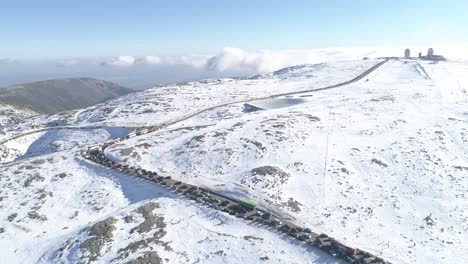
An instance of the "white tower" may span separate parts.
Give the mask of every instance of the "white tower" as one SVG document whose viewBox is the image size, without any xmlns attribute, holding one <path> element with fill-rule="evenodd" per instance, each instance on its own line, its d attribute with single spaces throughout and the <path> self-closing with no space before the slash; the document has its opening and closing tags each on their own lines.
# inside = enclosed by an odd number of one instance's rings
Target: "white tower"
<svg viewBox="0 0 468 264">
<path fill-rule="evenodd" d="M 405 52 L 404 58 L 405 57 L 407 59 L 411 58 L 410 57 L 410 49 L 406 49 Z"/>
</svg>

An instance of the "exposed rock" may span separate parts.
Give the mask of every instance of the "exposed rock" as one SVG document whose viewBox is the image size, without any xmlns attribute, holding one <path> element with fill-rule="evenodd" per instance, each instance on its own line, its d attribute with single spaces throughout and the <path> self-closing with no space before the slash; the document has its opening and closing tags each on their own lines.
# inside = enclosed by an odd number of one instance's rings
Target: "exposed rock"
<svg viewBox="0 0 468 264">
<path fill-rule="evenodd" d="M 117 220 L 113 216 L 95 224 L 90 228 L 89 233 L 90 238 L 86 240 L 81 244 L 80 248 L 84 254 L 84 255 L 88 257 L 88 261 L 85 263 L 89 263 L 95 261 L 101 256 L 101 252 L 104 246 L 109 243 L 113 240 L 113 231 L 116 229 L 115 224 Z"/>
<path fill-rule="evenodd" d="M 124 156 L 128 156 L 132 153 L 134 149 L 133 147 L 129 147 L 129 148 L 120 149 L 119 151 L 120 155 Z"/>
<path fill-rule="evenodd" d="M 301 211 L 300 207 L 302 204 L 292 198 L 289 198 L 289 199 L 286 204 L 291 210 L 291 211 L 296 212 L 296 213 Z"/>
<path fill-rule="evenodd" d="M 425 220 L 427 225 L 432 226 L 436 225 L 435 224 L 435 222 L 432 218 L 432 214 L 431 214 L 427 216 L 423 219 Z"/>
<path fill-rule="evenodd" d="M 47 219 L 47 217 L 43 215 L 38 214 L 36 211 L 30 211 L 32 212 L 28 212 L 28 217 L 31 219 L 42 221 L 46 221 Z"/>
<path fill-rule="evenodd" d="M 62 179 L 68 176 L 68 174 L 66 173 L 59 173 L 61 174 L 57 174 L 56 177 L 62 178 Z"/>
<path fill-rule="evenodd" d="M 251 170 L 251 176 L 241 180 L 241 183 L 247 185 L 252 188 L 269 188 L 267 189 L 276 188 L 280 188 L 287 182 L 290 177 L 290 175 L 279 168 L 274 166 L 266 166 L 258 167 Z"/>
<path fill-rule="evenodd" d="M 140 256 L 133 260 L 126 262 L 126 264 L 158 264 L 163 263 L 162 260 L 157 253 L 158 252 L 151 251 L 150 252 L 146 252 L 141 256 Z"/>
<path fill-rule="evenodd" d="M 260 175 L 264 176 L 269 175 L 276 175 L 285 174 L 282 170 L 277 167 L 271 166 L 261 166 L 263 167 L 259 167 L 252 169 L 252 174 L 255 175 Z"/>
<path fill-rule="evenodd" d="M 385 163 L 375 158 L 374 157 L 371 161 L 371 162 L 383 167 L 385 167 L 385 168 L 389 166 Z"/>
<path fill-rule="evenodd" d="M 259 238 L 254 236 L 244 236 L 243 239 L 246 240 L 257 240 L 261 241 L 265 240 L 263 238 Z"/>
<path fill-rule="evenodd" d="M 11 222 L 16 218 L 18 214 L 16 213 L 14 213 L 9 216 L 7 218 L 8 221 Z"/>
<path fill-rule="evenodd" d="M 28 187 L 34 182 L 44 181 L 45 178 L 40 175 L 38 174 L 40 173 L 35 173 L 35 174 L 30 176 L 26 179 L 24 183 L 24 187 Z"/>
<path fill-rule="evenodd" d="M 41 165 L 45 163 L 47 161 L 43 159 L 37 159 L 30 162 L 35 165 Z"/>
<path fill-rule="evenodd" d="M 148 202 L 137 209 L 136 212 L 143 216 L 143 222 L 129 231 L 130 235 L 136 232 L 142 235 L 148 234 L 153 231 L 154 232 L 150 237 L 129 243 L 127 246 L 118 250 L 118 257 L 115 259 L 124 259 L 134 254 L 141 249 L 145 249 L 155 244 L 161 245 L 168 251 L 173 250 L 168 245 L 160 240 L 160 239 L 166 235 L 164 218 L 155 214 L 153 211 L 157 208 L 159 208 L 159 204 L 154 202 Z M 146 255 L 131 261 L 144 261 L 142 262 L 130 262 L 133 263 L 154 263 L 152 262 L 146 262 L 153 258 L 157 260 L 160 257 L 154 252 L 146 252 L 150 255 L 144 254 Z M 134 222 L 135 218 L 130 215 L 124 218 L 124 221 Z"/>
<path fill-rule="evenodd" d="M 130 233 L 134 233 L 135 231 L 141 234 L 142 233 L 146 233 L 152 230 L 154 227 L 163 228 L 165 227 L 165 223 L 163 222 L 163 218 L 156 215 L 153 212 L 154 209 L 159 208 L 159 204 L 152 202 L 150 202 L 143 205 L 137 209 L 138 213 L 142 214 L 145 220 L 139 225 L 135 227 L 130 230 Z"/>
</svg>

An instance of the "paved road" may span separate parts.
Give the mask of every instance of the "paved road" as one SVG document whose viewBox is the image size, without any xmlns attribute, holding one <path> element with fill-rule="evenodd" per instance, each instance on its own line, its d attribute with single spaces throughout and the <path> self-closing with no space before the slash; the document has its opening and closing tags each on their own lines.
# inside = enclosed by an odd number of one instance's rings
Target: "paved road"
<svg viewBox="0 0 468 264">
<path fill-rule="evenodd" d="M 324 234 L 313 233 L 311 229 L 298 226 L 288 220 L 259 208 L 249 205 L 248 201 L 240 201 L 233 198 L 222 195 L 203 188 L 172 179 L 170 176 L 162 176 L 157 173 L 140 168 L 131 167 L 125 164 L 115 162 L 107 158 L 104 153 L 106 148 L 118 142 L 126 140 L 131 136 L 127 136 L 118 139 L 114 139 L 89 148 L 81 155 L 88 160 L 127 175 L 139 177 L 157 183 L 178 194 L 234 216 L 248 220 L 283 233 L 304 243 L 314 246 L 323 250 L 336 257 L 342 258 L 350 263 L 390 263 L 366 251 L 347 246 L 336 240 Z M 269 99 L 291 95 L 321 91 L 344 86 L 359 81 L 383 65 L 387 61 L 382 61 L 351 80 L 331 86 L 321 88 L 298 91 L 236 101 L 221 104 L 201 110 L 175 120 L 166 122 L 157 126 L 139 127 L 131 127 L 137 131 L 132 136 L 137 136 L 139 131 L 144 131 L 147 133 L 176 124 L 213 109 L 239 103 L 244 103 L 256 100 Z M 35 133 L 51 130 L 66 129 L 87 129 L 108 128 L 104 126 L 59 126 L 30 131 L 15 136 L 6 140 L 1 141 L 0 145 L 17 138 Z"/>
<path fill-rule="evenodd" d="M 82 126 L 60 126 L 46 127 L 38 129 L 27 131 L 4 140 L 0 141 L 0 145 L 2 145 L 8 142 L 25 136 L 47 131 L 58 130 L 74 130 L 95 129 L 100 129 L 119 128 L 123 128 L 136 129 L 141 127 L 131 126 L 115 126 L 93 125 L 84 125 Z"/>
<path fill-rule="evenodd" d="M 154 131 L 161 128 L 167 127 L 171 125 L 176 124 L 201 114 L 212 110 L 218 108 L 240 103 L 245 103 L 257 100 L 271 99 L 279 97 L 321 91 L 341 87 L 358 81 L 362 79 L 383 65 L 387 61 L 382 61 L 367 70 L 351 80 L 334 85 L 320 88 L 310 89 L 292 92 L 277 94 L 261 97 L 252 98 L 244 100 L 233 101 L 217 105 L 194 112 L 186 116 L 154 126 L 143 126 L 139 127 L 135 126 L 121 126 L 115 127 L 100 125 L 67 126 L 63 126 L 47 127 L 33 130 L 19 134 L 4 140 L 0 141 L 0 145 L 4 144 L 12 140 L 36 133 L 52 130 L 57 130 L 68 129 L 72 130 L 89 129 L 116 128 L 145 129 L 149 129 L 150 131 Z"/>
<path fill-rule="evenodd" d="M 158 184 L 169 190 L 183 197 L 190 199 L 214 209 L 227 213 L 236 217 L 255 222 L 260 225 L 275 231 L 283 233 L 308 245 L 316 247 L 334 256 L 345 260 L 350 263 L 363 263 L 361 264 L 374 263 L 388 264 L 390 263 L 368 252 L 347 246 L 340 242 L 324 234 L 319 234 L 314 232 L 309 228 L 301 227 L 281 217 L 249 204 L 250 201 L 237 200 L 211 191 L 205 188 L 199 187 L 173 179 L 169 176 L 160 175 L 156 172 L 150 171 L 140 168 L 112 161 L 104 155 L 105 149 L 113 144 L 107 144 L 103 146 L 94 146 L 81 154 L 84 158 L 100 165 L 124 174 L 131 176 L 139 177 Z"/>
<path fill-rule="evenodd" d="M 288 220 L 259 208 L 251 207 L 236 199 L 219 194 L 207 189 L 172 179 L 171 177 L 159 175 L 155 172 L 149 171 L 141 168 L 129 167 L 129 165 L 114 162 L 106 157 L 104 153 L 106 148 L 120 141 L 128 139 L 128 136 L 123 138 L 110 141 L 90 148 L 83 156 L 89 160 L 122 173 L 133 176 L 140 177 L 159 184 L 168 189 L 180 195 L 206 205 L 210 207 L 227 213 L 231 215 L 251 221 L 285 234 L 291 237 L 321 249 L 329 253 L 334 256 L 341 258 L 351 263 L 390 263 L 368 252 L 347 246 L 336 240 L 324 234 L 313 233 L 311 229 L 298 226 Z M 365 77 L 385 63 L 385 61 L 382 61 L 358 76 L 346 82 L 327 87 L 273 95 L 264 97 L 226 103 L 207 108 L 188 115 L 173 121 L 156 126 L 138 128 L 137 132 L 146 129 L 145 133 L 147 133 L 184 121 L 202 113 L 221 107 L 239 103 L 243 103 L 255 100 L 275 98 L 283 96 L 314 92 L 341 87 L 359 81 Z"/>
</svg>

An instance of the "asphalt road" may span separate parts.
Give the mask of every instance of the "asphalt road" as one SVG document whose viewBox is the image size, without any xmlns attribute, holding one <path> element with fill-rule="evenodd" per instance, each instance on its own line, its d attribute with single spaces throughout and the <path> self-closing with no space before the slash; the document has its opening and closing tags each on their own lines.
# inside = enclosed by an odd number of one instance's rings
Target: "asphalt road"
<svg viewBox="0 0 468 264">
<path fill-rule="evenodd" d="M 255 222 L 263 226 L 285 234 L 304 243 L 321 249 L 336 257 L 343 259 L 351 263 L 390 263 L 368 252 L 342 244 L 342 243 L 324 234 L 313 233 L 311 229 L 298 226 L 288 220 L 259 208 L 247 206 L 240 201 L 211 191 L 204 188 L 199 187 L 173 179 L 168 176 L 162 176 L 155 172 L 148 171 L 141 168 L 134 168 L 127 165 L 115 162 L 107 158 L 104 154 L 104 150 L 108 147 L 118 142 L 126 140 L 130 137 L 128 136 L 105 142 L 90 148 L 81 155 L 88 160 L 127 175 L 139 177 L 161 185 L 169 190 L 187 198 L 191 199 L 215 209 L 246 220 Z M 279 94 L 236 101 L 221 104 L 198 111 L 172 121 L 169 121 L 156 126 L 140 127 L 125 127 L 134 129 L 137 131 L 145 130 L 145 134 L 173 125 L 214 109 L 220 107 L 257 100 L 270 99 L 284 96 L 321 91 L 341 87 L 358 81 L 364 78 L 384 64 L 387 60 L 380 62 L 354 78 L 345 82 L 330 86 L 319 88 Z M 22 133 L 0 142 L 0 145 L 12 140 L 28 135 L 49 130 L 72 129 L 88 129 L 109 128 L 105 126 L 57 126 L 43 128 Z M 137 136 L 138 132 L 132 135 Z"/>
<path fill-rule="evenodd" d="M 71 126 L 62 126 L 46 127 L 25 132 L 14 136 L 4 140 L 0 141 L 0 145 L 4 144 L 12 140 L 36 133 L 53 130 L 57 130 L 68 129 L 72 130 L 89 129 L 114 128 L 146 129 L 149 129 L 150 131 L 154 131 L 158 129 L 167 127 L 171 125 L 176 124 L 208 111 L 218 108 L 240 103 L 245 103 L 257 100 L 271 99 L 284 96 L 321 91 L 341 87 L 358 81 L 364 78 L 384 64 L 387 61 L 382 61 L 367 70 L 351 80 L 330 86 L 320 88 L 310 89 L 292 92 L 271 95 L 269 96 L 252 98 L 244 100 L 233 101 L 217 105 L 194 112 L 186 116 L 170 121 L 165 122 L 156 126 L 144 126 L 140 127 L 132 126 L 118 126 L 118 127 L 99 125 Z"/>
</svg>

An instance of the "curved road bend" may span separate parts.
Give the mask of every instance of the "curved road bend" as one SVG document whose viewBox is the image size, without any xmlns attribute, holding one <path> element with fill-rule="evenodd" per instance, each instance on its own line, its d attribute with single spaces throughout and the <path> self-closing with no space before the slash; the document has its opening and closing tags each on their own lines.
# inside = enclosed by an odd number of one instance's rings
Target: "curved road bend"
<svg viewBox="0 0 468 264">
<path fill-rule="evenodd" d="M 388 264 L 390 263 L 366 251 L 347 246 L 336 240 L 324 234 L 318 234 L 311 231 L 311 229 L 300 227 L 289 221 L 271 213 L 256 207 L 250 208 L 241 205 L 238 200 L 219 194 L 213 192 L 209 190 L 175 180 L 168 176 L 164 177 L 154 172 L 117 163 L 107 158 L 104 154 L 105 149 L 119 141 L 127 140 L 128 136 L 117 139 L 114 139 L 100 144 L 97 151 L 91 151 L 90 149 L 82 154 L 87 160 L 131 176 L 136 176 L 159 184 L 174 192 L 200 203 L 243 219 L 249 220 L 276 230 L 302 242 L 318 248 L 334 256 L 345 260 L 350 263 L 360 263 L 364 264 L 371 263 Z M 356 77 L 348 81 L 334 85 L 321 88 L 278 94 L 262 97 L 225 103 L 204 109 L 173 121 L 166 122 L 156 126 L 133 128 L 138 129 L 148 129 L 148 132 L 153 132 L 159 129 L 184 121 L 202 113 L 221 107 L 228 105 L 278 97 L 326 90 L 344 86 L 359 81 L 383 65 L 387 61 L 382 61 L 375 65 Z M 57 127 L 45 128 L 27 132 L 13 137 L 9 139 L 1 141 L 0 145 L 17 138 L 39 132 L 62 129 L 80 129 L 107 128 L 104 126 L 59 126 Z"/>
<path fill-rule="evenodd" d="M 10 138 L 0 141 L 0 146 L 12 140 L 36 133 L 52 130 L 69 129 L 90 129 L 113 128 L 148 129 L 154 130 L 167 127 L 174 124 L 179 123 L 186 120 L 205 112 L 210 111 L 216 108 L 232 105 L 232 104 L 245 103 L 257 100 L 272 99 L 278 97 L 313 92 L 326 90 L 341 87 L 358 81 L 362 79 L 383 65 L 387 61 L 381 61 L 375 65 L 351 80 L 330 86 L 320 88 L 310 89 L 292 92 L 277 94 L 261 97 L 252 98 L 244 100 L 233 101 L 224 103 L 200 110 L 191 114 L 175 120 L 171 121 L 164 122 L 156 126 L 143 126 L 139 127 L 133 126 L 108 126 L 100 125 L 78 126 L 63 126 L 47 127 L 30 131 L 16 135 Z"/>
<path fill-rule="evenodd" d="M 164 177 L 155 172 L 148 171 L 141 168 L 133 168 L 126 164 L 117 163 L 107 158 L 104 153 L 105 149 L 117 142 L 126 140 L 129 136 L 118 139 L 115 139 L 101 144 L 94 148 L 94 151 L 89 150 L 82 155 L 88 160 L 127 175 L 142 178 L 158 184 L 168 189 L 168 190 L 212 208 L 246 220 L 254 222 L 298 240 L 304 243 L 318 248 L 334 256 L 342 259 L 350 263 L 355 263 L 366 264 L 370 263 L 389 264 L 390 262 L 386 261 L 381 258 L 361 249 L 350 247 L 324 234 L 319 234 L 315 233 L 309 228 L 300 227 L 286 219 L 260 208 L 247 208 L 241 205 L 242 202 L 233 198 L 212 191 L 207 189 L 189 184 L 173 179 L 169 176 Z M 327 90 L 347 85 L 362 79 L 383 65 L 387 61 L 382 61 L 351 80 L 338 84 L 322 88 L 279 94 L 263 97 L 226 103 L 207 108 L 170 122 L 163 123 L 158 126 L 142 127 L 138 129 L 148 129 L 148 132 L 152 132 L 186 120 L 207 111 L 220 107 L 257 100 L 273 98 L 283 96 Z"/>
</svg>

